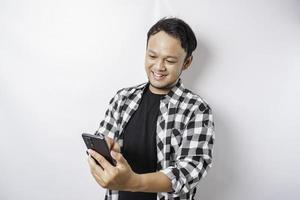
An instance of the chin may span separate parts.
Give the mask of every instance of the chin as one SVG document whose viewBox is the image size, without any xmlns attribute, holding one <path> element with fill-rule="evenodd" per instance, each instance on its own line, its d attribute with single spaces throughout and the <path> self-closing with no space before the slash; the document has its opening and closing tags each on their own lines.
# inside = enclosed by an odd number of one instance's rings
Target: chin
<svg viewBox="0 0 300 200">
<path fill-rule="evenodd" d="M 155 81 L 151 80 L 150 79 L 150 84 L 154 87 L 158 89 L 169 89 L 169 86 L 172 85 L 168 82 L 164 82 L 158 83 L 158 82 L 154 80 Z"/>
<path fill-rule="evenodd" d="M 151 85 L 156 88 L 159 89 L 169 89 L 174 83 L 175 81 L 176 83 L 176 79 L 172 81 L 171 79 L 170 81 L 170 74 L 166 76 L 164 80 L 156 80 L 151 73 L 153 72 L 149 72 L 148 77 L 148 79 Z"/>
</svg>

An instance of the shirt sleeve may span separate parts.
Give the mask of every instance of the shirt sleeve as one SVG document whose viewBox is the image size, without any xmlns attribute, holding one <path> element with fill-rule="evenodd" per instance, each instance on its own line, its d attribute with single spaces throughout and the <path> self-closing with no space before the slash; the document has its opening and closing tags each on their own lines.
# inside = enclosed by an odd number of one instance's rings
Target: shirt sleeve
<svg viewBox="0 0 300 200">
<path fill-rule="evenodd" d="M 215 139 L 214 130 L 215 130 L 211 108 L 208 105 L 204 110 L 198 109 L 193 113 L 189 121 L 183 130 L 182 135 L 182 141 L 176 154 L 175 164 L 171 166 L 161 170 L 159 170 L 169 177 L 172 183 L 172 191 L 168 194 L 176 194 L 187 193 L 195 187 L 198 183 L 200 179 L 204 177 L 207 173 L 208 169 L 212 166 L 212 155 L 214 140 Z"/>
<path fill-rule="evenodd" d="M 121 90 L 119 90 L 115 95 L 109 102 L 109 105 L 105 113 L 105 117 L 104 118 L 100 123 L 99 129 L 95 132 L 96 135 L 101 133 L 110 138 L 114 139 L 114 137 L 118 130 L 118 122 L 117 124 L 120 115 L 119 110 L 119 106 L 121 100 L 121 96 L 120 94 Z"/>
</svg>

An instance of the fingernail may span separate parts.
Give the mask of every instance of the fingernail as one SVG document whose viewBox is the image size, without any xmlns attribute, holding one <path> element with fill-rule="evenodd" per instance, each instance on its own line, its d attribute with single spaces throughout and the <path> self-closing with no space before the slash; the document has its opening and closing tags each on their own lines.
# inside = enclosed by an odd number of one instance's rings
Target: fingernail
<svg viewBox="0 0 300 200">
<path fill-rule="evenodd" d="M 116 153 L 113 151 L 111 151 L 111 154 L 114 159 L 116 157 Z"/>
<path fill-rule="evenodd" d="M 92 154 L 92 149 L 89 149 L 87 150 L 89 154 Z"/>
</svg>

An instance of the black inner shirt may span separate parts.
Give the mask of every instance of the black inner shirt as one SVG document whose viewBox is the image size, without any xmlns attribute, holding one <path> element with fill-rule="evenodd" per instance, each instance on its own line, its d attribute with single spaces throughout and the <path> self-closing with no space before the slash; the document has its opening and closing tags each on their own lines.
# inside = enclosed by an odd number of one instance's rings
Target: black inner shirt
<svg viewBox="0 0 300 200">
<path fill-rule="evenodd" d="M 157 166 L 157 157 L 156 134 L 156 130 L 157 118 L 159 113 L 160 99 L 166 95 L 155 94 L 150 91 L 148 83 L 138 108 L 133 114 L 130 119 L 124 130 L 124 138 L 123 142 L 122 153 L 125 158 L 128 162 L 134 172 L 139 174 L 144 173 L 156 172 Z M 119 191 L 119 200 L 156 200 L 157 193 L 136 192 Z"/>
</svg>

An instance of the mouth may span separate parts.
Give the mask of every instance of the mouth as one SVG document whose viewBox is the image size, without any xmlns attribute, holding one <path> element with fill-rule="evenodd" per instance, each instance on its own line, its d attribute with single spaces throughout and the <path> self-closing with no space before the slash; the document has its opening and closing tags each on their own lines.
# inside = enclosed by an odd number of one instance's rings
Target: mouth
<svg viewBox="0 0 300 200">
<path fill-rule="evenodd" d="M 154 78 L 155 79 L 159 81 L 165 78 L 167 75 L 159 74 L 152 71 L 153 72 L 151 72 Z"/>
</svg>

